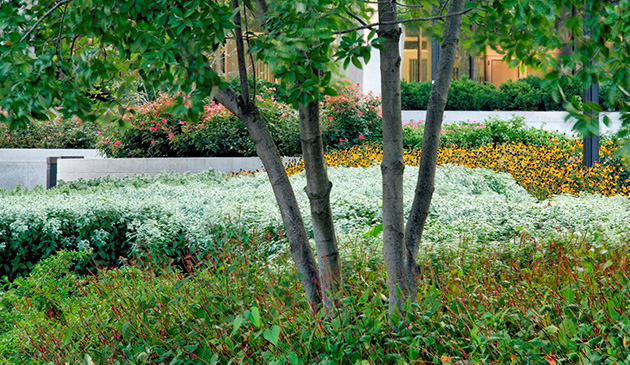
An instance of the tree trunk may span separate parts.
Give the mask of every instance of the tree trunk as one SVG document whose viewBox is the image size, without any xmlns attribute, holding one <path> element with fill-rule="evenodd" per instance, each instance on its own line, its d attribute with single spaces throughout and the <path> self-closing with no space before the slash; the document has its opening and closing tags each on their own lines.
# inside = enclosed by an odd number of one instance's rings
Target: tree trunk
<svg viewBox="0 0 630 365">
<path fill-rule="evenodd" d="M 378 36 L 385 38 L 384 49 L 380 51 L 381 63 L 380 67 L 381 75 L 383 132 L 383 157 L 381 166 L 383 183 L 383 248 L 387 274 L 387 280 L 389 291 L 389 312 L 391 316 L 396 309 L 402 314 L 402 304 L 406 297 L 406 288 L 404 270 L 404 251 L 403 247 L 404 233 L 403 198 L 403 174 L 404 170 L 402 136 L 401 105 L 400 73 L 401 61 L 399 49 L 401 30 L 398 24 L 387 24 L 379 26 Z M 378 0 L 379 22 L 392 22 L 397 21 L 396 3 L 392 0 Z"/>
<path fill-rule="evenodd" d="M 330 193 L 332 185 L 328 178 L 323 149 L 323 144 L 320 131 L 320 122 L 319 101 L 316 100 L 305 105 L 299 104 L 300 133 L 307 183 L 305 190 L 309 199 L 314 235 L 317 251 L 318 262 L 322 281 L 324 302 L 329 310 L 332 306 L 336 295 L 339 290 L 341 282 L 341 274 L 338 249 L 330 201 Z"/>
<path fill-rule="evenodd" d="M 218 92 L 214 98 L 243 121 L 256 147 L 257 153 L 260 158 L 267 173 L 282 216 L 283 223 L 287 232 L 292 257 L 296 265 L 301 281 L 311 305 L 318 305 L 322 303 L 321 290 L 318 271 L 313 253 L 309 245 L 309 241 L 294 193 L 283 164 L 275 144 L 264 120 L 257 109 L 252 103 L 244 104 L 242 98 L 230 88 Z"/>
<path fill-rule="evenodd" d="M 290 251 L 309 301 L 314 307 L 322 303 L 322 294 L 318 271 L 295 195 L 287 175 L 281 158 L 264 119 L 257 109 L 253 100 L 249 99 L 249 89 L 242 32 L 242 26 L 238 0 L 232 0 L 232 5 L 236 12 L 234 16 L 238 66 L 242 96 L 230 89 L 220 90 L 214 98 L 238 117 L 246 126 L 256 148 L 257 153 L 266 170 L 279 207 L 290 245 Z"/>
<path fill-rule="evenodd" d="M 440 132 L 454 65 L 462 20 L 462 15 L 451 15 L 463 12 L 465 0 L 451 0 L 447 14 L 436 79 L 431 91 L 427 109 L 418 179 L 413 202 L 405 233 L 405 246 L 406 250 L 405 269 L 406 281 L 409 286 L 408 290 L 412 300 L 415 300 L 417 293 L 417 277 L 419 273 L 417 262 L 417 256 L 420 242 L 428 214 L 434 189 L 437 157 Z"/>
</svg>

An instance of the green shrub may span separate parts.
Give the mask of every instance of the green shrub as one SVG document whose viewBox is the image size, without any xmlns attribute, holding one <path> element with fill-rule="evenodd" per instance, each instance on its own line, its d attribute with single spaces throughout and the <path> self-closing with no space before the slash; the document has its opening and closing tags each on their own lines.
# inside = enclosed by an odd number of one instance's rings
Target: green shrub
<svg viewBox="0 0 630 365">
<path fill-rule="evenodd" d="M 170 144 L 178 156 L 193 157 L 231 157 L 256 156 L 255 146 L 250 137 L 244 124 L 235 116 L 220 105 L 212 102 L 205 107 L 205 111 L 198 123 L 183 121 L 179 121 L 181 132 L 173 135 Z"/>
<path fill-rule="evenodd" d="M 449 93 L 446 106 L 446 110 L 493 110 L 498 109 L 500 105 L 499 100 L 500 96 L 498 90 L 491 84 L 486 84 L 475 82 L 464 76 L 462 79 L 452 81 L 449 89 Z M 403 110 L 426 110 L 431 90 L 431 82 L 408 82 L 403 80 L 401 83 L 401 104 Z"/>
<path fill-rule="evenodd" d="M 136 107 L 134 114 L 124 116 L 130 121 L 130 129 L 111 128 L 101 139 L 98 146 L 108 157 L 227 157 L 256 156 L 255 147 L 244 124 L 224 107 L 212 101 L 205 106 L 198 123 L 178 119 L 171 111 L 174 99 L 163 94 L 159 99 Z M 332 148 L 343 148 L 366 142 L 381 142 L 381 134 L 380 99 L 372 95 L 362 95 L 356 87 L 346 86 L 341 89 L 340 95 L 325 98 L 321 105 L 321 120 L 322 135 L 325 146 Z M 269 129 L 281 155 L 294 156 L 301 154 L 298 113 L 290 105 L 276 101 L 275 89 L 263 86 L 256 95 L 257 105 L 268 124 Z"/>
<path fill-rule="evenodd" d="M 526 126 L 522 117 L 513 117 L 506 121 L 495 118 L 487 120 L 484 122 L 470 121 L 459 123 L 444 124 L 440 136 L 440 145 L 445 146 L 459 148 L 475 148 L 489 143 L 497 145 L 505 142 L 509 143 L 518 142 L 533 146 L 545 146 L 549 145 L 552 138 L 562 141 L 567 141 L 570 139 L 561 133 L 545 131 L 541 129 Z M 423 126 L 416 124 L 406 124 L 403 129 L 403 145 L 407 148 L 420 148 L 422 144 Z"/>
<path fill-rule="evenodd" d="M 262 79 L 258 79 L 254 80 L 254 78 L 250 76 L 248 79 L 248 84 L 250 88 L 250 93 L 254 93 L 256 90 L 256 94 L 267 94 L 270 90 L 272 95 L 277 99 L 279 95 L 278 90 L 279 86 L 280 85 L 274 82 Z M 229 79 L 228 84 L 231 88 L 240 93 L 241 87 L 240 78 L 234 77 Z M 254 91 L 254 85 L 256 89 Z"/>
<path fill-rule="evenodd" d="M 491 84 L 475 82 L 464 76 L 460 79 L 452 81 L 449 91 L 449 96 L 447 101 L 446 110 L 518 110 L 547 111 L 564 110 L 564 102 L 559 91 L 552 88 L 537 76 L 529 75 L 528 77 L 514 81 L 507 81 L 498 89 Z M 431 82 L 407 82 L 403 80 L 401 84 L 402 110 L 426 110 L 431 88 Z M 560 85 L 567 101 L 582 95 L 582 85 L 576 80 L 567 81 L 563 80 Z M 618 107 L 618 103 L 614 106 L 609 105 L 602 93 L 607 93 L 611 89 L 606 85 L 602 85 L 600 96 L 603 105 L 608 109 Z M 555 93 L 558 101 L 554 100 Z"/>
<path fill-rule="evenodd" d="M 612 111 L 625 109 L 627 110 L 630 106 L 630 97 L 622 92 L 616 85 L 611 82 L 600 84 L 599 95 L 600 103 L 604 108 L 606 110 Z"/>
<path fill-rule="evenodd" d="M 107 135 L 102 138 L 98 146 L 109 157 L 244 157 L 256 155 L 255 148 L 244 124 L 223 106 L 212 102 L 206 105 L 197 123 L 177 118 L 171 111 L 174 99 L 163 94 L 159 99 L 136 107 L 136 113 L 129 117 L 130 128 L 126 129 L 112 128 Z M 268 123 L 269 128 L 281 154 L 291 156 L 301 153 L 297 112 L 289 106 L 276 101 L 272 89 L 263 87 L 257 97 L 257 104 Z"/>
<path fill-rule="evenodd" d="M 520 80 L 523 81 L 539 92 L 541 96 L 541 102 L 536 106 L 537 110 L 546 111 L 563 111 L 565 110 L 564 106 L 565 102 L 577 97 L 582 97 L 582 85 L 578 80 L 574 79 L 569 80 L 563 79 L 559 85 L 564 95 L 564 100 L 559 90 L 553 88 L 538 76 L 530 75 L 527 77 Z M 556 95 L 554 100 L 554 94 Z"/>
<path fill-rule="evenodd" d="M 504 110 L 513 110 L 534 111 L 539 110 L 542 103 L 542 94 L 540 90 L 533 87 L 527 82 L 522 80 L 513 81 L 509 80 L 500 85 L 501 99 L 501 108 Z"/>
<path fill-rule="evenodd" d="M 567 141 L 570 139 L 561 133 L 545 131 L 539 128 L 527 127 L 522 117 L 514 117 L 509 120 L 505 121 L 496 118 L 488 120 L 483 123 L 478 123 L 448 124 L 443 126 L 443 132 L 440 137 L 441 145 L 462 148 L 475 148 L 490 143 L 496 145 L 504 143 L 521 143 L 531 146 L 547 146 L 551 144 L 552 138 L 562 141 Z"/>
<path fill-rule="evenodd" d="M 431 90 L 431 82 L 408 82 L 402 79 L 401 86 L 401 104 L 402 110 L 426 110 Z"/>
<path fill-rule="evenodd" d="M 89 121 L 84 121 L 77 119 L 64 119 L 58 118 L 51 121 L 33 121 L 26 128 L 10 130 L 6 124 L 0 122 L 0 148 L 24 148 L 47 149 L 62 149 L 66 148 L 87 149 L 96 148 L 98 138 L 101 128 L 98 123 Z"/>
<path fill-rule="evenodd" d="M 475 82 L 466 77 L 462 78 L 451 82 L 447 101 L 446 110 L 493 110 L 498 108 L 500 95 L 494 85 Z"/>
</svg>

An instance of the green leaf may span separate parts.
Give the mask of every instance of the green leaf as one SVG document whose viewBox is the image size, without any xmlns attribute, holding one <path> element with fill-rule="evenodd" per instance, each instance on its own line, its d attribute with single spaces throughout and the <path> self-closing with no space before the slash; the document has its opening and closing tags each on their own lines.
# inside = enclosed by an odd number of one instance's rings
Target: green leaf
<svg viewBox="0 0 630 365">
<path fill-rule="evenodd" d="M 287 356 L 288 359 L 290 364 L 298 364 L 299 362 L 299 360 L 297 354 L 294 352 L 290 352 Z"/>
<path fill-rule="evenodd" d="M 255 307 L 252 307 L 250 311 L 250 320 L 256 327 L 260 328 L 262 325 L 259 308 Z"/>
<path fill-rule="evenodd" d="M 234 320 L 232 323 L 233 329 L 231 335 L 232 336 L 236 333 L 241 326 L 243 322 L 243 317 L 239 315 L 234 319 Z"/>
<path fill-rule="evenodd" d="M 374 226 L 371 229 L 363 235 L 366 238 L 370 237 L 374 238 L 378 236 L 383 230 L 383 226 L 382 224 L 378 224 Z"/>
<path fill-rule="evenodd" d="M 268 341 L 274 345 L 277 346 L 279 339 L 280 331 L 280 327 L 276 325 L 275 325 L 270 329 L 272 330 L 266 329 L 263 332 L 263 337 Z"/>
<path fill-rule="evenodd" d="M 62 342 L 64 345 L 68 345 L 71 341 L 73 332 L 71 327 L 69 325 L 64 333 L 62 340 Z"/>
<path fill-rule="evenodd" d="M 121 332 L 123 336 L 123 337 L 128 338 L 129 330 L 130 326 L 130 322 L 129 321 L 125 321 L 122 326 Z"/>
</svg>

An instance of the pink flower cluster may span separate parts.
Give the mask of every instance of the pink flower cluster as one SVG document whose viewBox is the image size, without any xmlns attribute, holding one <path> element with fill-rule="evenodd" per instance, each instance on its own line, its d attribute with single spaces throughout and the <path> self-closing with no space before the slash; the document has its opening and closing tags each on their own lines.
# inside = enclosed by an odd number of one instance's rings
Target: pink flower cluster
<svg viewBox="0 0 630 365">
<path fill-rule="evenodd" d="M 425 121 L 421 119 L 417 121 L 413 120 L 415 119 L 411 119 L 407 122 L 403 122 L 403 126 L 406 126 L 412 129 L 415 129 L 420 127 L 424 122 Z"/>
</svg>

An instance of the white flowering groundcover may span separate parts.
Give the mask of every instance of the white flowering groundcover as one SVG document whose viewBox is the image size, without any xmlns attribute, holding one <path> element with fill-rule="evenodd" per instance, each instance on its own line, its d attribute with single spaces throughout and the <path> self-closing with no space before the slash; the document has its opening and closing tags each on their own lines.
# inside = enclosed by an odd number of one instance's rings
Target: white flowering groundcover
<svg viewBox="0 0 630 365">
<path fill-rule="evenodd" d="M 19 194 L 3 193 L 0 197 L 0 270 L 11 270 L 10 265 L 19 265 L 22 259 L 14 248 L 37 244 L 35 248 L 24 251 L 23 256 L 37 252 L 45 254 L 61 249 L 88 249 L 137 250 L 150 246 L 154 248 L 184 244 L 194 248 L 209 249 L 218 242 L 209 230 L 210 224 L 238 224 L 248 230 L 278 226 L 282 221 L 266 175 L 230 177 L 212 171 L 195 175 L 162 175 L 155 177 L 135 177 L 122 180 L 102 179 L 87 183 L 70 184 L 56 189 Z M 541 202 L 532 197 L 507 174 L 498 174 L 488 170 L 445 165 L 438 167 L 435 193 L 423 240 L 427 244 L 465 241 L 510 243 L 516 237 L 526 234 L 530 237 L 548 238 L 555 235 L 575 234 L 586 239 L 593 238 L 612 244 L 627 243 L 630 218 L 630 201 L 627 197 L 577 196 L 559 196 Z M 333 187 L 331 201 L 337 229 L 342 238 L 361 237 L 381 221 L 381 174 L 378 165 L 366 168 L 330 168 L 329 172 Z M 307 198 L 303 190 L 306 184 L 304 173 L 291 177 L 306 223 L 310 227 Z M 410 209 L 418 169 L 408 166 L 405 171 L 405 209 Z M 280 240 L 275 247 L 266 248 L 275 252 L 282 245 Z"/>
</svg>

